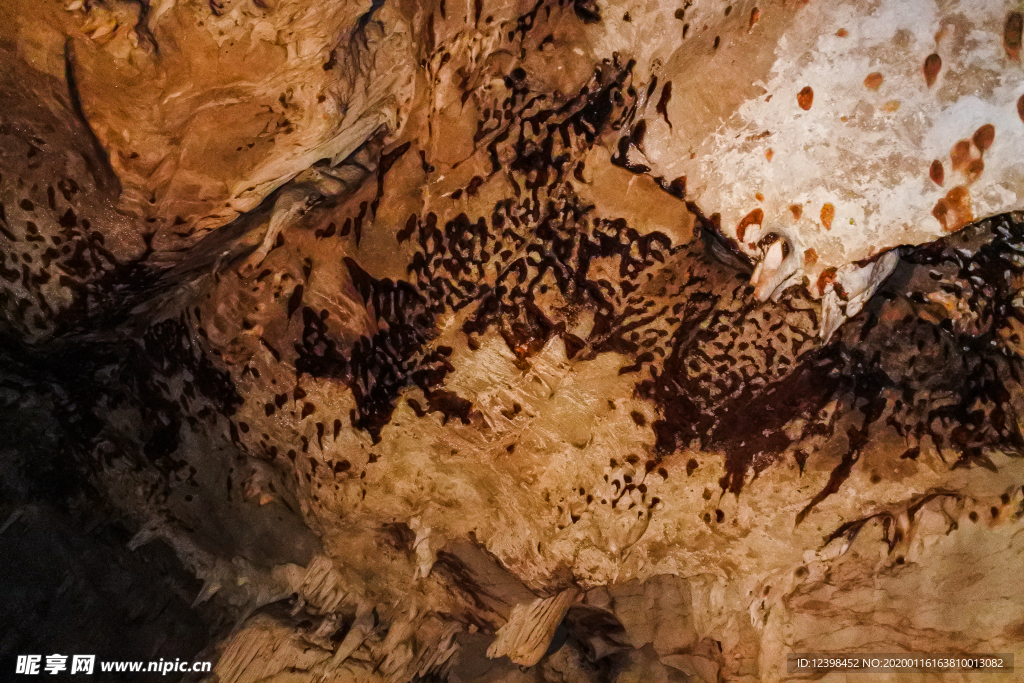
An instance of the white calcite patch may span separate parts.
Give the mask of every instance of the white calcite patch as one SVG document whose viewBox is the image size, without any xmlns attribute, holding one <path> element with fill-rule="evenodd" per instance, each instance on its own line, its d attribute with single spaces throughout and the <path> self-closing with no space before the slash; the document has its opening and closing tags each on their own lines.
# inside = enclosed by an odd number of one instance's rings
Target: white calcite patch
<svg viewBox="0 0 1024 683">
<path fill-rule="evenodd" d="M 680 42 L 672 59 L 654 72 L 660 80 L 643 113 L 648 127 L 642 147 L 654 176 L 686 177 L 687 196 L 749 255 L 761 258 L 754 234 L 778 233 L 790 241 L 813 293 L 823 294 L 829 280 L 817 281 L 822 272 L 876 256 L 898 245 L 926 242 L 975 219 L 1024 207 L 1024 125 L 1016 105 L 1024 93 L 1024 69 L 1004 48 L 1004 28 L 1011 6 L 993 2 L 933 2 L 929 0 L 884 0 L 839 4 L 759 4 L 759 21 L 750 28 L 719 16 L 708 30 Z M 713 33 L 720 33 L 719 46 L 708 59 L 710 69 L 694 69 L 686 54 Z M 726 110 L 697 107 L 692 90 L 725 100 L 751 90 L 758 92 Z M 986 125 L 995 128 L 989 147 L 981 151 L 971 138 Z M 934 53 L 942 64 L 930 87 L 924 66 Z M 738 230 L 746 217 L 759 210 L 761 231 Z M 956 164 L 950 153 L 960 140 L 967 140 L 966 155 Z M 770 68 L 759 73 L 758 49 L 769 51 Z M 749 16 L 751 3 L 738 3 L 730 16 Z M 759 43 L 758 32 L 776 32 L 773 44 Z M 671 96 L 658 112 L 665 83 L 671 81 Z M 942 170 L 939 184 L 929 176 L 934 161 Z"/>
</svg>

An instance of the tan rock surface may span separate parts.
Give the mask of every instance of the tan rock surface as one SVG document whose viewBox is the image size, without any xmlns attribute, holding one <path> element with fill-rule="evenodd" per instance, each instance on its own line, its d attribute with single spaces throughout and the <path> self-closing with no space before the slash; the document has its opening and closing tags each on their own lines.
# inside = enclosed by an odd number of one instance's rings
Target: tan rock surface
<svg viewBox="0 0 1024 683">
<path fill-rule="evenodd" d="M 1020 38 L 1013 8 L 996 2 L 710 3 L 603 2 L 325 3 L 312 0 L 93 2 L 64 5 L 15 3 L 3 12 L 0 155 L 0 355 L 4 419 L 34 424 L 81 490 L 67 498 L 125 520 L 133 554 L 165 546 L 198 582 L 188 600 L 220 616 L 204 655 L 218 661 L 211 681 L 785 681 L 788 652 L 1024 652 L 1018 599 L 1022 497 L 1024 223 L 1020 207 Z M 34 449 L 4 451 L 3 472 L 33 471 Z"/>
</svg>

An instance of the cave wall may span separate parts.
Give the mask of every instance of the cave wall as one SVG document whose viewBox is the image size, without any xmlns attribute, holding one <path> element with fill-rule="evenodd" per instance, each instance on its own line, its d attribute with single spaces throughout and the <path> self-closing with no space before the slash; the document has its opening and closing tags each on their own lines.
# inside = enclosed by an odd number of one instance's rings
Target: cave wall
<svg viewBox="0 0 1024 683">
<path fill-rule="evenodd" d="M 11 493 L 0 538 L 29 574 L 37 554 L 78 557 L 109 547 L 133 582 L 174 606 L 126 641 L 143 652 L 160 633 L 182 633 L 172 654 L 216 658 L 215 681 L 779 681 L 811 676 L 785 672 L 787 651 L 1021 652 L 1018 522 L 1024 513 L 1021 360 L 1024 231 L 1019 160 L 1024 120 L 1020 8 L 999 2 L 802 3 L 404 2 L 93 0 L 64 4 L 14 2 L 0 9 L 0 311 L 5 422 L 19 426 L 2 462 Z M 48 623 L 3 639 L 5 658 L 34 642 L 47 649 L 60 628 Z M 70 610 L 89 615 L 104 586 L 97 567 L 71 593 Z M 13 614 L 45 601 L 53 576 L 8 600 Z"/>
</svg>

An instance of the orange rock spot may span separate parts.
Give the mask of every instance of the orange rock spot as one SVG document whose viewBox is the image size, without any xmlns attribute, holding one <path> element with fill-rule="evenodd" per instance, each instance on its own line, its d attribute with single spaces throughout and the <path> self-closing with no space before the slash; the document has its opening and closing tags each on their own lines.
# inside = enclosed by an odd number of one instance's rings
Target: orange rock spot
<svg viewBox="0 0 1024 683">
<path fill-rule="evenodd" d="M 813 90 L 810 86 L 806 86 L 797 94 L 797 101 L 800 108 L 806 111 L 810 109 L 813 103 L 814 94 Z"/>
<path fill-rule="evenodd" d="M 823 293 L 828 284 L 834 281 L 838 269 L 834 267 L 830 267 L 825 269 L 820 273 L 816 285 L 819 293 Z"/>
<path fill-rule="evenodd" d="M 884 79 L 883 75 L 878 72 L 872 72 L 865 77 L 864 82 L 865 87 L 871 90 L 877 90 L 881 85 Z"/>
<path fill-rule="evenodd" d="M 945 197 L 939 200 L 931 213 L 940 223 L 946 232 L 954 232 L 974 221 L 970 197 L 967 187 L 957 186 L 949 191 Z"/>
<path fill-rule="evenodd" d="M 827 230 L 831 229 L 833 220 L 835 216 L 835 207 L 830 203 L 825 203 L 822 207 L 820 214 L 820 219 L 822 224 Z"/>
<path fill-rule="evenodd" d="M 984 163 L 982 159 L 978 158 L 970 162 L 965 169 L 964 173 L 967 177 L 968 183 L 972 183 L 978 179 L 984 170 Z"/>
<path fill-rule="evenodd" d="M 764 217 L 764 213 L 762 209 L 758 208 L 747 214 L 738 224 L 736 230 L 737 237 L 741 241 L 745 240 L 746 229 L 753 225 L 761 225 Z"/>
<path fill-rule="evenodd" d="M 960 140 L 951 148 L 950 155 L 953 170 L 958 171 L 962 170 L 969 164 L 972 159 L 971 150 L 971 140 Z"/>
</svg>

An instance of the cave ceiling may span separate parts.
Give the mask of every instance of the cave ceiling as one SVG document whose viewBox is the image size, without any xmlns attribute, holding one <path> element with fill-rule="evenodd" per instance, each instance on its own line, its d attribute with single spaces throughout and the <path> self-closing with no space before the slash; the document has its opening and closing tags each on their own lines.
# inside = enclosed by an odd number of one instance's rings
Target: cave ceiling
<svg viewBox="0 0 1024 683">
<path fill-rule="evenodd" d="M 1024 85 L 1021 5 L 1000 0 L 777 1 L 455 0 L 7 0 L 0 9 L 0 414 L 9 436 L 0 447 L 0 542 L 22 582 L 3 607 L 10 621 L 62 591 L 68 615 L 43 617 L 0 638 L 2 656 L 76 642 L 66 626 L 98 620 L 108 648 L 210 659 L 221 683 L 325 681 L 688 682 L 810 680 L 785 670 L 788 652 L 1024 652 L 1021 522 L 1024 511 Z M 45 553 L 78 577 L 72 581 L 36 562 Z"/>
</svg>

